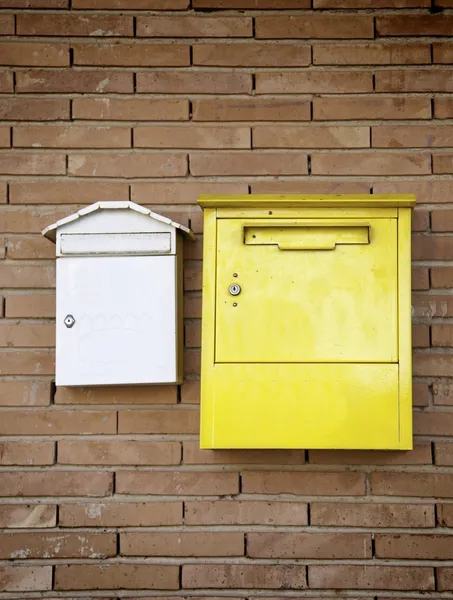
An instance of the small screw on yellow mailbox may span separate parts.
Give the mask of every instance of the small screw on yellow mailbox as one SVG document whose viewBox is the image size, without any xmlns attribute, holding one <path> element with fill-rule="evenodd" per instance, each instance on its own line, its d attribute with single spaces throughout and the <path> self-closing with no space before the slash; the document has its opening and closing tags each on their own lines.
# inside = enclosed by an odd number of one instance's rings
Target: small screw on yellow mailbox
<svg viewBox="0 0 453 600">
<path fill-rule="evenodd" d="M 251 195 L 247 196 L 201 196 L 198 203 L 204 208 L 204 228 L 201 441 L 201 448 L 321 448 L 344 449 L 412 449 L 410 247 L 411 208 L 416 202 L 412 195 Z"/>
</svg>

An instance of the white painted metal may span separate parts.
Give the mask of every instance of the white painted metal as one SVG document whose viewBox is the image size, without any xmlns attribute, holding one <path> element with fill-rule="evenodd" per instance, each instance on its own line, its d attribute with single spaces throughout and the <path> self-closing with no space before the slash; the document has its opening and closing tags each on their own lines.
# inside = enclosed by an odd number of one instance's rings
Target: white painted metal
<svg viewBox="0 0 453 600">
<path fill-rule="evenodd" d="M 158 254 L 171 254 L 171 232 L 160 232 L 158 233 L 99 233 L 77 234 L 79 233 L 68 234 L 62 233 L 60 240 L 60 251 L 61 255 L 65 255 L 76 254 L 80 255 L 93 254 L 97 255 L 108 254 L 124 255 L 135 254 L 147 255 Z"/>
</svg>

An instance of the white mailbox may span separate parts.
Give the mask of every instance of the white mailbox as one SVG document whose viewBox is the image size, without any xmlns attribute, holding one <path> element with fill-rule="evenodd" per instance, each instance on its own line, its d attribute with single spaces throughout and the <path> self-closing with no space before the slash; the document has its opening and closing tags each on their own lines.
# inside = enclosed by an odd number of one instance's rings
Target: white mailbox
<svg viewBox="0 0 453 600">
<path fill-rule="evenodd" d="M 179 383 L 182 377 L 182 235 L 193 238 L 193 233 L 187 228 L 134 203 L 133 202 L 97 202 L 46 228 L 42 234 L 56 243 L 57 267 L 56 350 L 56 386 L 148 384 Z"/>
</svg>

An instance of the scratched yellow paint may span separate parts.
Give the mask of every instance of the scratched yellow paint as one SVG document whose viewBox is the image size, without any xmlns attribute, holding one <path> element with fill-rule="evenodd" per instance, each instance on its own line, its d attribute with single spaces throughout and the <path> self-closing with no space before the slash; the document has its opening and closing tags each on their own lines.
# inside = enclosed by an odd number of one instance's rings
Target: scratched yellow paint
<svg viewBox="0 0 453 600">
<path fill-rule="evenodd" d="M 408 449 L 412 447 L 411 407 L 410 208 L 415 202 L 414 196 L 203 196 L 198 200 L 205 211 L 203 293 L 201 448 L 315 448 Z M 231 295 L 229 288 L 233 284 L 240 286 L 239 295 Z"/>
</svg>

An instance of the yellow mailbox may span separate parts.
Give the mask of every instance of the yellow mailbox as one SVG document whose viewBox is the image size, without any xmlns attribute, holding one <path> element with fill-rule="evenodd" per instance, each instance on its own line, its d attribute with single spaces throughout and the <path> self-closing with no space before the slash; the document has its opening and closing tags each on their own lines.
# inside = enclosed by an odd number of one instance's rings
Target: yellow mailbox
<svg viewBox="0 0 453 600">
<path fill-rule="evenodd" d="M 247 196 L 201 196 L 199 202 L 204 210 L 204 228 L 201 439 L 201 448 L 297 448 L 412 449 L 411 392 L 410 209 L 415 203 L 415 197 L 408 195 L 251 195 Z"/>
</svg>

